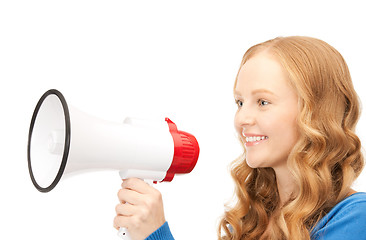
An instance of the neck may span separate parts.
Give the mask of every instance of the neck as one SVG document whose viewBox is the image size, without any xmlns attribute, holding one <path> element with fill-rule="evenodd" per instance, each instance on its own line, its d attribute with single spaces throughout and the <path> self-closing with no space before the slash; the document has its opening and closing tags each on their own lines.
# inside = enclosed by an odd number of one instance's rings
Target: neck
<svg viewBox="0 0 366 240">
<path fill-rule="evenodd" d="M 287 166 L 280 166 L 282 167 L 273 168 L 275 172 L 276 176 L 277 186 L 280 197 L 280 203 L 282 207 L 290 198 L 292 194 L 296 191 L 295 186 L 294 179 L 292 175 L 288 169 Z"/>
</svg>

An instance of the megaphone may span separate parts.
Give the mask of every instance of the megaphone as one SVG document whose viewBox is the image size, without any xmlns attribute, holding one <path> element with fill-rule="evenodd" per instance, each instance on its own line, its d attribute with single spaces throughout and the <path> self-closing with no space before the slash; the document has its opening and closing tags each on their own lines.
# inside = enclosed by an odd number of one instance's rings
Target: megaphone
<svg viewBox="0 0 366 240">
<path fill-rule="evenodd" d="M 150 180 L 156 182 L 171 181 L 176 174 L 190 173 L 195 166 L 199 155 L 199 146 L 195 137 L 191 134 L 178 130 L 175 124 L 170 119 L 166 118 L 160 122 L 153 122 L 131 118 L 127 118 L 121 122 L 112 122 L 91 116 L 73 107 L 68 105 L 63 95 L 57 89 L 51 89 L 44 93 L 37 103 L 31 120 L 28 138 L 28 166 L 31 179 L 36 189 L 42 192 L 48 192 L 55 188 L 63 176 L 69 176 L 83 172 L 107 169 L 112 170 L 118 170 L 122 179 L 133 177 Z"/>
</svg>

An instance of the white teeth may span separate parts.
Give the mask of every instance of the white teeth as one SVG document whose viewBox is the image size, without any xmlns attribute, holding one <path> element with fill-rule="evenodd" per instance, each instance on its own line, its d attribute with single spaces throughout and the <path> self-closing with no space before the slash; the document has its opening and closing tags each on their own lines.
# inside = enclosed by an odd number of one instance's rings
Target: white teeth
<svg viewBox="0 0 366 240">
<path fill-rule="evenodd" d="M 259 141 L 269 138 L 265 136 L 255 136 L 253 137 L 246 137 L 246 142 L 252 142 Z"/>
</svg>

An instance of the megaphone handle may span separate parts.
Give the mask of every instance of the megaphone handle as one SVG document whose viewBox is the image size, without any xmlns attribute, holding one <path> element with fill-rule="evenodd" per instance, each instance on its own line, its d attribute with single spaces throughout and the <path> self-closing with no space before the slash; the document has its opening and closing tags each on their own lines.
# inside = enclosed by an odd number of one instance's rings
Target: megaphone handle
<svg viewBox="0 0 366 240">
<path fill-rule="evenodd" d="M 122 238 L 120 239 L 127 240 L 132 240 L 128 231 L 127 228 L 122 227 L 120 228 L 119 229 L 119 230 L 117 234 L 117 235 Z M 153 184 L 153 180 L 145 179 L 144 181 L 151 186 Z M 129 203 L 124 203 L 127 204 Z"/>
<path fill-rule="evenodd" d="M 123 227 L 119 228 L 119 230 L 117 234 L 120 238 L 121 236 L 121 239 L 125 240 L 129 240 L 133 239 L 131 238 L 129 233 L 127 229 Z"/>
</svg>

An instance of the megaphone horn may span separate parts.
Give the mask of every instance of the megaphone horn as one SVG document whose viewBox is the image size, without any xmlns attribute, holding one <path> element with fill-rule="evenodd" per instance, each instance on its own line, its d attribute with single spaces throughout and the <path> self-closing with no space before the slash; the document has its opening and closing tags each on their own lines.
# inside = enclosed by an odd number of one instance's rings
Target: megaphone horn
<svg viewBox="0 0 366 240">
<path fill-rule="evenodd" d="M 137 177 L 154 181 L 171 181 L 176 174 L 190 173 L 195 166 L 199 155 L 199 146 L 195 137 L 191 134 L 178 130 L 176 125 L 168 118 L 160 122 L 156 122 L 127 118 L 122 122 L 112 122 L 91 116 L 73 107 L 68 105 L 63 95 L 57 89 L 51 89 L 44 93 L 36 105 L 30 124 L 28 139 L 28 167 L 32 182 L 37 189 L 42 192 L 49 192 L 55 187 L 63 176 L 68 176 L 82 172 L 107 169 L 112 170 L 119 170 L 121 178 Z"/>
</svg>

